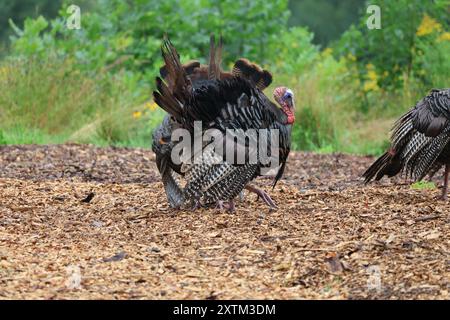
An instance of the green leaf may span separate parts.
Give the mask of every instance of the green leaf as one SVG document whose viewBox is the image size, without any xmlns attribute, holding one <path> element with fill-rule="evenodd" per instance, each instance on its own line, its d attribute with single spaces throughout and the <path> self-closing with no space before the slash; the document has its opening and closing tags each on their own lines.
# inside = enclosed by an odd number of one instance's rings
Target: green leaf
<svg viewBox="0 0 450 320">
<path fill-rule="evenodd" d="M 410 187 L 411 189 L 420 190 L 432 190 L 436 189 L 436 186 L 434 182 L 428 181 L 420 181 L 413 183 Z"/>
</svg>

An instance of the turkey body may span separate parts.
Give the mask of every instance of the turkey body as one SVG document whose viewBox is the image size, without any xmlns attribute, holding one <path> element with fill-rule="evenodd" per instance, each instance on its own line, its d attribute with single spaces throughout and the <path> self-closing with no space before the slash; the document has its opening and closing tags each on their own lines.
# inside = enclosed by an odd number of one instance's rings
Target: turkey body
<svg viewBox="0 0 450 320">
<path fill-rule="evenodd" d="M 203 65 L 196 61 L 191 61 L 181 66 L 186 76 L 189 80 L 193 90 L 196 90 L 205 85 L 207 85 L 216 79 L 229 79 L 235 77 L 247 78 L 251 82 L 262 91 L 272 83 L 272 75 L 268 71 L 261 68 L 257 65 L 245 59 L 241 58 L 236 61 L 231 72 L 223 71 L 221 66 L 222 39 L 220 39 L 218 47 L 216 49 L 214 36 L 211 36 L 210 43 L 210 56 L 208 65 Z M 170 205 L 175 208 L 180 207 L 184 201 L 183 192 L 176 178 L 177 175 L 184 176 L 184 172 L 181 172 L 181 165 L 172 163 L 171 153 L 175 144 L 171 139 L 172 132 L 181 127 L 169 114 L 166 115 L 161 124 L 153 133 L 152 138 L 152 149 L 156 156 L 156 163 L 162 178 L 166 195 Z M 168 84 L 169 88 L 173 93 L 176 89 L 175 84 L 177 76 L 173 72 L 171 61 L 170 61 L 160 68 L 160 75 Z"/>
<path fill-rule="evenodd" d="M 428 95 L 417 103 L 415 107 L 402 116 L 395 124 L 392 132 L 391 141 L 391 147 L 367 169 L 363 175 L 366 183 L 372 180 L 380 180 L 385 174 L 389 177 L 402 173 L 407 177 L 417 181 L 422 179 L 427 175 L 432 175 L 438 171 L 442 166 L 445 166 L 444 187 L 442 198 L 447 199 L 448 179 L 450 160 L 450 89 L 433 89 Z"/>
<path fill-rule="evenodd" d="M 248 183 L 261 173 L 261 168 L 265 166 L 259 159 L 256 163 L 235 164 L 223 158 L 215 159 L 216 153 L 205 151 L 208 144 L 203 145 L 200 163 L 194 162 L 174 165 L 170 158 L 170 154 L 176 143 L 168 140 L 175 127 L 187 129 L 192 133 L 195 121 L 201 121 L 204 130 L 215 129 L 225 134 L 228 129 L 267 129 L 266 134 L 270 134 L 270 130 L 277 129 L 280 133 L 279 157 L 281 165 L 276 180 L 281 177 L 290 147 L 290 137 L 291 125 L 286 125 L 287 116 L 262 93 L 261 89 L 265 88 L 272 81 L 271 74 L 242 58 L 237 61 L 232 73 L 225 73 L 220 70 L 220 63 L 215 59 L 216 54 L 211 54 L 210 65 L 187 68 L 178 61 L 178 54 L 167 39 L 162 46 L 163 57 L 166 63 L 161 72 L 167 79 L 167 83 L 157 78 L 157 90 L 154 94 L 155 102 L 169 114 L 153 135 L 153 149 L 156 154 L 156 161 L 162 177 L 169 203 L 174 207 L 178 207 L 184 202 L 207 205 L 222 201 L 230 201 L 246 187 Z M 185 176 L 186 184 L 182 189 L 173 177 L 173 171 Z M 222 143 L 227 144 L 226 138 Z"/>
<path fill-rule="evenodd" d="M 276 179 L 280 178 L 286 162 L 290 147 L 291 125 L 286 125 L 286 115 L 275 105 L 258 89 L 247 80 L 239 77 L 229 79 L 213 81 L 193 92 L 190 102 L 185 107 L 184 113 L 181 118 L 186 122 L 185 127 L 192 128 L 193 121 L 202 121 L 205 130 L 212 129 L 218 130 L 224 135 L 223 150 L 235 147 L 235 141 L 227 139 L 227 129 L 237 129 L 245 132 L 255 128 L 259 139 L 266 139 L 268 148 L 272 147 L 270 139 L 272 129 L 278 136 L 279 142 L 277 158 L 282 165 Z M 199 164 L 186 165 L 182 170 L 188 177 L 188 182 L 184 190 L 186 198 L 199 202 L 203 205 L 211 204 L 220 201 L 230 201 L 236 197 L 250 181 L 260 174 L 261 168 L 270 165 L 261 161 L 262 152 L 268 152 L 258 147 L 255 151 L 257 160 L 253 163 L 247 162 L 240 164 L 235 164 L 234 159 L 222 158 L 218 159 L 220 163 L 213 163 L 206 158 Z M 248 150 L 249 145 L 246 140 L 242 147 L 246 155 L 252 153 L 252 150 Z M 212 157 L 213 155 L 203 152 L 203 157 Z"/>
</svg>

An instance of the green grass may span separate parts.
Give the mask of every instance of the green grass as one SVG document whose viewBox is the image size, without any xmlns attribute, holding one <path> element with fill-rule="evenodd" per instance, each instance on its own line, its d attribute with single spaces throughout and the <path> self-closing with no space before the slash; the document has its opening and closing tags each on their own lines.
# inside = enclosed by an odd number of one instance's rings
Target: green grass
<svg viewBox="0 0 450 320">
<path fill-rule="evenodd" d="M 419 181 L 414 183 L 410 186 L 411 189 L 420 190 L 432 190 L 436 189 L 436 186 L 434 182 L 423 181 Z"/>
<path fill-rule="evenodd" d="M 365 95 L 357 78 L 353 67 L 345 60 L 336 61 L 333 57 L 328 56 L 296 78 L 288 77 L 278 78 L 273 86 L 286 85 L 292 88 L 296 96 L 296 122 L 294 126 L 292 143 L 293 149 L 320 152 L 341 152 L 355 154 L 361 154 L 380 155 L 389 145 L 390 130 L 395 120 L 427 93 L 428 89 L 423 88 L 413 79 L 405 82 L 405 87 L 390 93 L 383 91 L 370 92 Z"/>
<path fill-rule="evenodd" d="M 152 129 L 162 120 L 163 114 L 162 110 L 150 111 L 146 106 L 150 90 L 145 94 L 141 94 L 139 89 L 129 89 L 121 77 L 102 74 L 91 76 L 82 74 L 67 60 L 51 59 L 45 61 L 31 60 L 4 61 L 0 66 L 0 126 L 0 144 L 49 144 L 69 142 L 90 143 L 102 146 L 110 145 L 140 147 L 149 147 Z M 139 117 L 133 116 L 136 112 L 141 112 Z"/>
<path fill-rule="evenodd" d="M 25 128 L 18 126 L 8 128 L 6 131 L 0 130 L 0 145 L 23 144 L 56 144 L 63 143 L 67 140 L 67 136 L 59 135 L 51 135 L 46 133 L 41 130 L 37 129 L 31 129 Z"/>
</svg>

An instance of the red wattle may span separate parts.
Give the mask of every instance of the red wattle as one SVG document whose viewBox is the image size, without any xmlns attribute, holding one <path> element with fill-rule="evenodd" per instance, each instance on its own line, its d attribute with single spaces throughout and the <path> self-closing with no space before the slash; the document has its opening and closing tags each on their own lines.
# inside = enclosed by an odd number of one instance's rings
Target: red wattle
<svg viewBox="0 0 450 320">
<path fill-rule="evenodd" d="M 287 107 L 283 108 L 283 110 L 287 116 L 287 124 L 293 124 L 295 120 L 295 116 L 291 109 Z"/>
</svg>

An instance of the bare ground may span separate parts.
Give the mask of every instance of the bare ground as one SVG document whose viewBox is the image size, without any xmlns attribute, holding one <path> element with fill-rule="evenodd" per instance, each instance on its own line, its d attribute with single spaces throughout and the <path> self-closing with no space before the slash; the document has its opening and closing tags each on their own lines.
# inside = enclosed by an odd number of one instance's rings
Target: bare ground
<svg viewBox="0 0 450 320">
<path fill-rule="evenodd" d="M 313 298 L 338 299 L 450 299 L 450 257 L 450 204 L 435 200 L 441 190 L 414 190 L 404 180 L 391 181 L 387 180 L 367 186 L 361 184 L 360 175 L 374 158 L 343 155 L 293 154 L 284 180 L 270 193 L 279 206 L 279 210 L 271 212 L 252 195 L 246 196 L 232 214 L 211 209 L 192 212 L 171 210 L 167 204 L 151 151 L 138 149 L 99 148 L 77 145 L 55 146 L 20 146 L 0 147 L 0 298 L 85 299 L 97 298 L 138 299 L 223 299 L 254 298 L 296 299 Z M 270 180 L 258 179 L 257 184 L 269 190 Z"/>
</svg>

